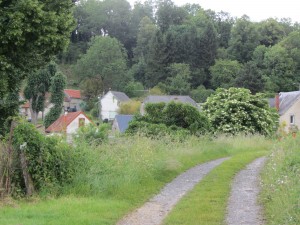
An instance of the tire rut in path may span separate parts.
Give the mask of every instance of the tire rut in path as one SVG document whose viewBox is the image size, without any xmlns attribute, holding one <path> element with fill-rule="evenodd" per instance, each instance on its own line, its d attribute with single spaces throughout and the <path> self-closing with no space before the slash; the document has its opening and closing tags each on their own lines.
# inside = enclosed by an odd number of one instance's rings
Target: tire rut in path
<svg viewBox="0 0 300 225">
<path fill-rule="evenodd" d="M 117 225 L 157 225 L 161 224 L 161 223 L 168 213 L 182 197 L 207 175 L 211 170 L 229 158 L 222 158 L 216 160 L 205 163 L 194 167 L 183 173 L 176 178 L 171 182 L 165 186 L 159 194 L 155 196 L 142 206 L 131 213 L 118 222 Z"/>
<path fill-rule="evenodd" d="M 263 222 L 262 209 L 258 203 L 257 198 L 260 191 L 259 174 L 264 165 L 266 158 L 262 157 L 255 160 L 251 163 L 243 170 L 238 173 L 235 177 L 232 186 L 231 194 L 229 200 L 227 208 L 227 212 L 226 221 L 227 225 L 260 225 L 264 224 Z"/>
</svg>

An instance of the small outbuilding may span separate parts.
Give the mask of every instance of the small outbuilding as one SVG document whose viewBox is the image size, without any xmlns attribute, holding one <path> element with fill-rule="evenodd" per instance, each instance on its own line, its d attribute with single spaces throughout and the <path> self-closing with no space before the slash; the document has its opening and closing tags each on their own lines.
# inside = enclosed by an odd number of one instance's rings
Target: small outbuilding
<svg viewBox="0 0 300 225">
<path fill-rule="evenodd" d="M 116 115 L 114 121 L 113 120 L 112 131 L 115 132 L 124 133 L 127 129 L 129 125 L 129 122 L 133 119 L 133 115 Z"/>
</svg>

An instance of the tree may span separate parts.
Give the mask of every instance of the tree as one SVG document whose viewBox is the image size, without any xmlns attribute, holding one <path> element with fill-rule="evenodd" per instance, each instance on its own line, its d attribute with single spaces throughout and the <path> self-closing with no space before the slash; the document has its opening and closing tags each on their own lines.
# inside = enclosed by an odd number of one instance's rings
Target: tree
<svg viewBox="0 0 300 225">
<path fill-rule="evenodd" d="M 250 62 L 245 63 L 243 67 L 239 72 L 239 73 L 235 81 L 235 86 L 240 87 L 242 87 L 250 90 L 252 94 L 255 94 L 259 92 L 262 92 L 264 87 L 264 82 L 262 78 L 262 72 L 258 67 L 256 63 L 252 61 L 248 61 Z"/>
<path fill-rule="evenodd" d="M 37 123 L 38 114 L 40 111 L 44 111 L 45 101 L 45 96 L 46 94 L 49 90 L 51 83 L 51 78 L 56 74 L 57 70 L 55 63 L 50 63 L 47 67 L 42 69 L 38 71 L 36 71 L 30 74 L 27 80 L 27 83 L 24 92 L 25 98 L 30 101 L 29 102 L 30 107 L 31 119 L 32 123 L 35 124 Z"/>
<path fill-rule="evenodd" d="M 158 8 L 156 14 L 157 20 L 157 24 L 162 32 L 163 33 L 168 30 L 168 28 L 172 25 L 178 25 L 182 24 L 185 19 L 187 18 L 188 14 L 188 12 L 182 7 L 178 7 L 170 0 L 162 0 L 158 1 Z"/>
<path fill-rule="evenodd" d="M 190 89 L 190 85 L 189 81 L 191 74 L 190 69 L 188 64 L 176 63 L 173 64 L 172 63 L 168 69 L 168 71 L 169 76 L 167 79 L 164 85 L 163 85 L 165 90 L 168 94 L 175 95 L 185 95 L 189 93 Z"/>
<path fill-rule="evenodd" d="M 3 124 L 7 117 L 13 115 L 17 112 L 18 102 L 18 93 L 21 82 L 26 77 L 28 73 L 45 65 L 50 61 L 52 57 L 64 49 L 69 41 L 69 37 L 74 25 L 72 10 L 73 2 L 70 0 L 63 1 L 59 0 L 48 1 L 28 0 L 19 0 L 17 1 L 0 1 L 0 41 L 1 45 L 0 54 L 0 97 L 1 101 L 0 108 L 1 114 L 0 125 L 0 129 L 3 129 Z"/>
<path fill-rule="evenodd" d="M 108 37 L 96 37 L 92 39 L 90 46 L 86 54 L 81 57 L 77 62 L 74 68 L 74 72 L 81 81 L 88 78 L 96 78 L 103 83 L 103 87 L 99 87 L 99 91 L 103 91 L 111 88 L 115 90 L 123 90 L 126 85 L 130 79 L 126 77 L 127 72 L 126 57 L 125 49 L 122 45 L 117 39 L 113 38 L 106 36 Z"/>
<path fill-rule="evenodd" d="M 250 91 L 248 89 L 238 88 L 231 88 L 227 90 L 220 88 L 212 96 L 208 97 L 207 102 L 203 106 L 203 110 L 209 119 L 215 132 L 226 133 L 235 135 L 241 132 L 254 134 L 257 133 L 264 135 L 272 135 L 276 130 L 278 123 L 278 114 L 275 110 L 270 108 L 267 101 L 262 94 L 251 95 Z"/>
<path fill-rule="evenodd" d="M 238 61 L 234 60 L 216 60 L 216 64 L 212 66 L 211 65 L 210 70 L 212 77 L 211 83 L 214 88 L 219 88 L 217 87 L 226 88 L 233 87 L 235 84 L 235 80 L 237 77 L 242 67 L 242 66 Z"/>
<path fill-rule="evenodd" d="M 131 32 L 130 27 L 131 11 L 131 7 L 128 1 L 124 0 L 104 0 L 102 3 L 106 18 L 103 28 L 104 34 L 115 38 L 122 43 L 126 50 L 129 58 L 132 59 L 132 49 L 136 40 L 136 33 Z"/>
<path fill-rule="evenodd" d="M 139 29 L 137 35 L 137 44 L 135 50 L 134 48 L 134 53 L 135 61 L 139 61 L 139 57 L 140 59 L 142 57 L 147 58 L 147 56 L 151 46 L 150 47 L 151 40 L 154 36 L 157 30 L 157 29 L 153 21 L 148 17 L 144 17 L 140 22 L 139 25 Z"/>
<path fill-rule="evenodd" d="M 276 44 L 280 41 L 281 41 L 284 36 L 285 35 L 283 26 L 277 21 L 274 19 L 270 18 L 266 20 L 259 23 L 258 27 L 258 31 L 260 34 L 260 44 L 269 47 L 267 46 L 272 46 Z"/>
<path fill-rule="evenodd" d="M 299 77 L 295 77 L 296 65 L 294 61 L 288 53 L 286 49 L 278 45 L 276 45 L 270 48 L 269 48 L 267 52 L 265 53 L 265 57 L 263 62 L 265 67 L 264 74 L 265 74 L 264 79 L 266 79 L 266 85 L 265 89 L 272 92 L 289 91 L 293 91 L 297 85 L 293 84 L 296 82 L 298 83 L 300 81 Z"/>
<path fill-rule="evenodd" d="M 58 72 L 51 80 L 51 86 L 50 90 L 51 94 L 51 98 L 50 102 L 54 104 L 54 105 L 50 110 L 46 116 L 44 122 L 44 124 L 46 128 L 50 126 L 53 122 L 57 120 L 61 114 L 63 109 L 64 94 L 64 90 L 66 83 L 66 77 L 60 72 Z"/>
<path fill-rule="evenodd" d="M 200 85 L 200 86 L 196 88 L 198 89 L 194 89 L 190 91 L 190 95 L 192 99 L 193 99 L 197 102 L 199 103 L 203 103 L 206 102 L 207 98 L 214 93 L 214 90 L 210 89 L 206 89 L 203 85 Z"/>
<path fill-rule="evenodd" d="M 247 16 L 243 16 L 242 18 L 238 19 L 232 29 L 231 36 L 231 38 L 229 42 L 228 52 L 231 54 L 233 59 L 237 60 L 242 63 L 249 61 L 251 58 L 254 50 L 259 44 L 259 34 L 256 27 L 254 23 L 251 22 Z"/>
</svg>

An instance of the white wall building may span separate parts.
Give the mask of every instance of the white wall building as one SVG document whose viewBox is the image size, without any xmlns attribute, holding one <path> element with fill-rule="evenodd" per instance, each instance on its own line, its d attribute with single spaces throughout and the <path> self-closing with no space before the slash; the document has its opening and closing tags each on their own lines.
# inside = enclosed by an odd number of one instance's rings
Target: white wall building
<svg viewBox="0 0 300 225">
<path fill-rule="evenodd" d="M 101 109 L 101 118 L 102 120 L 106 120 L 106 119 L 110 121 L 114 120 L 115 117 L 118 113 L 118 111 L 120 108 L 121 103 L 125 102 L 130 101 L 129 97 L 124 93 L 123 92 L 109 91 L 102 97 L 100 101 Z"/>
<path fill-rule="evenodd" d="M 78 128 L 87 124 L 92 123 L 91 121 L 83 112 L 79 111 L 77 112 L 72 112 L 65 114 L 61 116 L 53 123 L 46 129 L 47 134 L 48 133 L 65 133 L 68 135 L 76 133 Z"/>
</svg>

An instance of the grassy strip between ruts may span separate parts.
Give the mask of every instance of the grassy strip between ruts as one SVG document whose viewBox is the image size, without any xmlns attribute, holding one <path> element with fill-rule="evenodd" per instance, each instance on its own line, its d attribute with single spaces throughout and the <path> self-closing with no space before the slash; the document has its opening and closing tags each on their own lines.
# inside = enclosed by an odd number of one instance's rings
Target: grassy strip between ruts
<svg viewBox="0 0 300 225">
<path fill-rule="evenodd" d="M 249 152 L 241 154 L 237 154 L 216 168 L 207 176 L 189 193 L 179 202 L 164 221 L 165 225 L 189 224 L 190 225 L 216 225 L 225 224 L 225 219 L 227 203 L 230 193 L 232 180 L 237 173 L 239 171 L 255 159 L 268 153 L 264 151 L 256 151 L 254 152 Z"/>
<path fill-rule="evenodd" d="M 168 182 L 185 170 L 200 163 L 227 156 L 233 156 L 237 163 L 250 157 L 254 158 L 261 154 L 251 153 L 261 149 L 266 150 L 270 149 L 270 142 L 262 137 L 258 136 L 248 137 L 241 136 L 232 138 L 220 137 L 213 140 L 195 138 L 191 138 L 184 142 L 177 142 L 173 140 L 153 140 L 141 138 L 119 140 L 115 143 L 101 146 L 96 149 L 87 147 L 87 157 L 91 158 L 90 170 L 78 174 L 77 179 L 69 186 L 65 187 L 66 191 L 57 198 L 39 198 L 35 200 L 16 203 L 15 207 L 0 207 L 0 224 L 7 225 L 19 224 L 26 225 L 36 224 L 41 225 L 64 225 L 115 224 L 120 218 L 133 209 L 141 205 L 154 194 L 158 191 Z M 221 170 L 219 176 L 223 177 L 222 173 L 224 172 L 224 180 L 227 172 Z M 212 194 L 216 195 L 221 191 L 216 188 Z M 243 152 L 243 156 L 234 156 Z M 217 182 L 215 174 L 213 178 Z M 230 168 L 230 163 L 226 163 Z"/>
</svg>

